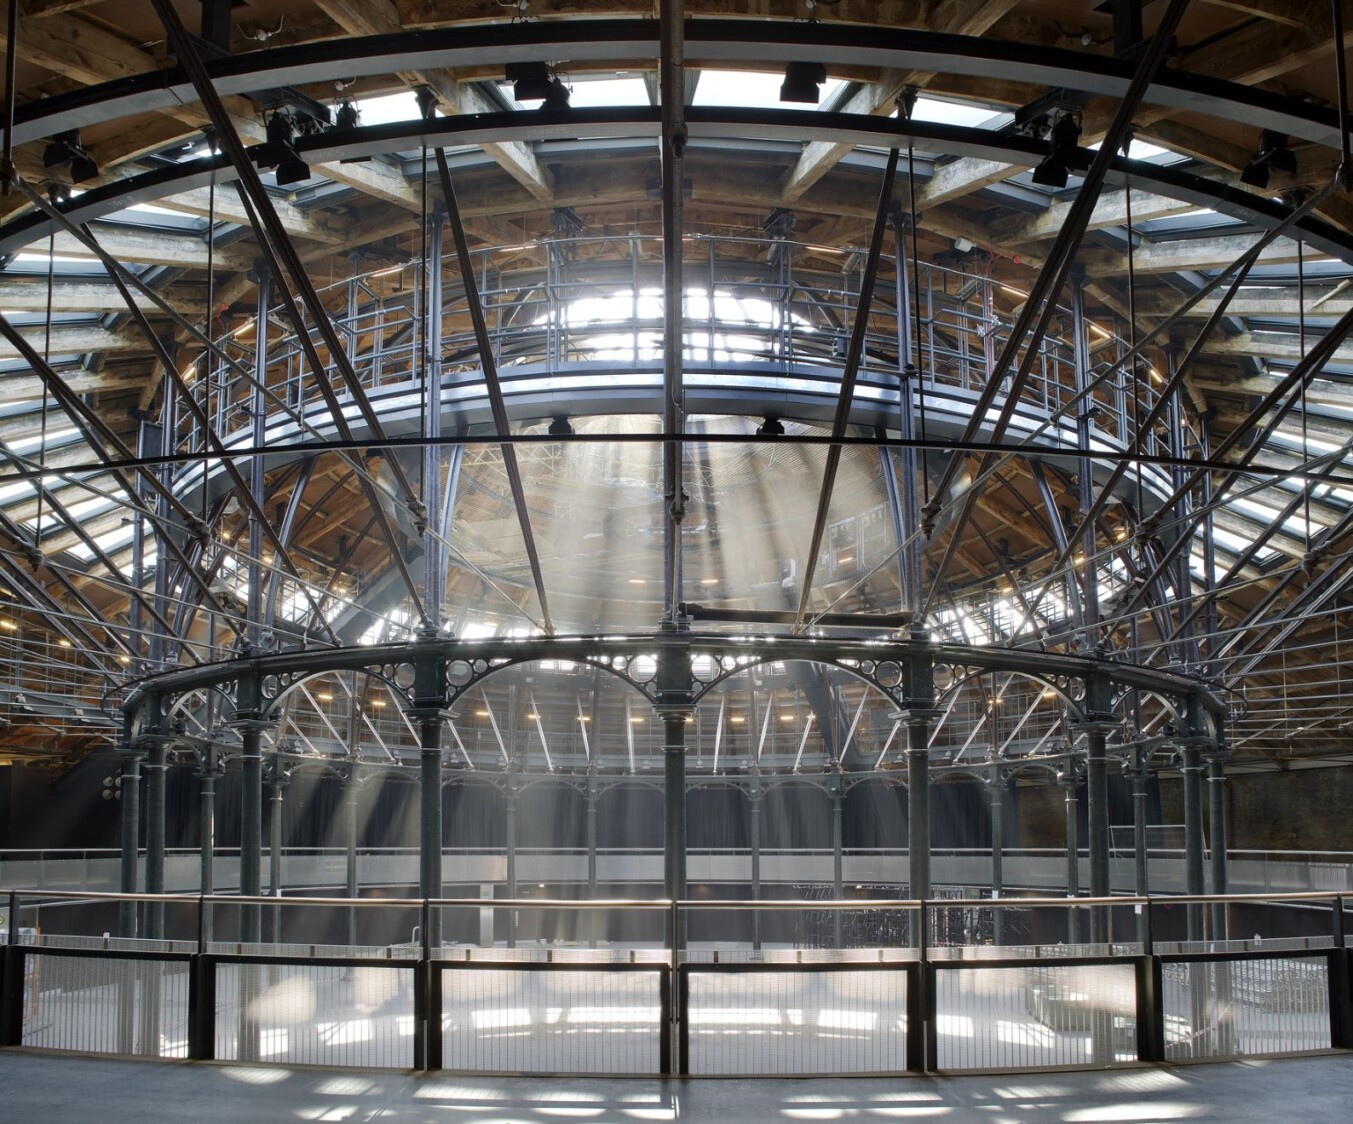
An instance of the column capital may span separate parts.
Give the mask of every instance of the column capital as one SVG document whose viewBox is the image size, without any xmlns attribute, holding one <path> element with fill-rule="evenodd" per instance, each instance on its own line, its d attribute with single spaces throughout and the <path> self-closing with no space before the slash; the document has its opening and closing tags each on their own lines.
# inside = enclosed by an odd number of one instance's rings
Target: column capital
<svg viewBox="0 0 1353 1124">
<path fill-rule="evenodd" d="M 896 720 L 908 726 L 927 726 L 941 717 L 943 713 L 941 709 L 930 706 L 913 705 L 900 708 L 894 712 Z"/>
</svg>

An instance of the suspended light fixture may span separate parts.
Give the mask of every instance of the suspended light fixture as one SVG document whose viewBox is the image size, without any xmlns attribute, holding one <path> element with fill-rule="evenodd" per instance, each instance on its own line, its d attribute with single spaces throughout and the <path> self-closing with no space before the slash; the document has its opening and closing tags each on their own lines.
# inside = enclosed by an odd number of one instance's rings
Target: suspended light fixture
<svg viewBox="0 0 1353 1124">
<path fill-rule="evenodd" d="M 44 149 L 43 163 L 45 168 L 50 169 L 69 165 L 72 183 L 81 183 L 96 179 L 99 175 L 99 168 L 82 143 L 78 130 L 73 130 L 56 135 Z"/>
<path fill-rule="evenodd" d="M 785 435 L 785 429 L 781 421 L 776 417 L 767 415 L 764 419 L 763 424 L 756 429 L 756 435 L 764 437 L 780 437 Z"/>
<path fill-rule="evenodd" d="M 818 104 L 820 96 L 820 87 L 827 79 L 825 64 L 807 62 L 790 62 L 786 65 L 784 81 L 780 89 L 780 102 Z"/>
<path fill-rule="evenodd" d="M 553 83 L 558 80 L 551 79 L 547 64 L 543 62 L 508 63 L 505 68 L 505 79 L 513 83 L 513 97 L 517 102 L 542 101 L 548 99 L 551 95 Z"/>
<path fill-rule="evenodd" d="M 1031 177 L 1035 184 L 1059 189 L 1067 186 L 1071 162 L 1079 145 L 1080 135 L 1080 125 L 1074 116 L 1068 113 L 1062 113 L 1052 123 L 1048 137 L 1053 149 L 1035 168 Z"/>
<path fill-rule="evenodd" d="M 1255 155 L 1242 171 L 1240 177 L 1242 183 L 1262 190 L 1267 188 L 1272 170 L 1293 174 L 1297 171 L 1296 155 L 1289 148 L 1289 136 L 1265 128 L 1261 134 L 1259 147 Z"/>
</svg>

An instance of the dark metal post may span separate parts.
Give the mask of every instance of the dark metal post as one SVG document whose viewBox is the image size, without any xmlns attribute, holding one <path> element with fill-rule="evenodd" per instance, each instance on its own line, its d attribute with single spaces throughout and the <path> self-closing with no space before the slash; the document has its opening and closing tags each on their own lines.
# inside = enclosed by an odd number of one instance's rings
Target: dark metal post
<svg viewBox="0 0 1353 1124">
<path fill-rule="evenodd" d="M 422 502 L 424 506 L 424 603 L 428 626 L 435 631 L 441 623 L 444 548 L 439 534 L 443 529 L 439 524 L 441 501 L 440 477 L 442 450 L 440 443 L 441 432 L 442 326 L 442 255 L 444 214 L 438 211 L 428 219 L 428 259 L 424 264 L 426 274 L 425 295 L 426 306 L 424 374 L 425 382 L 424 408 L 426 444 L 424 448 Z"/>
<path fill-rule="evenodd" d="M 908 847 L 909 897 L 923 901 L 931 896 L 930 865 L 931 834 L 930 830 L 929 717 L 917 717 L 910 715 L 905 719 L 907 728 Z M 913 935 L 913 946 L 917 948 L 922 937 L 919 932 Z"/>
<path fill-rule="evenodd" d="M 138 889 L 140 811 L 139 792 L 142 754 L 134 749 L 124 753 L 120 791 L 121 815 L 120 893 L 135 894 Z M 138 934 L 136 903 L 124 901 L 119 904 L 119 932 L 122 937 L 135 938 Z"/>
<path fill-rule="evenodd" d="M 270 800 L 269 831 L 269 895 L 276 900 L 282 896 L 282 861 L 284 789 L 286 778 L 281 772 L 279 764 L 274 763 L 273 772 L 269 782 Z M 272 907 L 272 939 L 274 944 L 282 944 L 282 916 L 280 903 Z"/>
<path fill-rule="evenodd" d="M 145 766 L 146 778 L 146 892 L 153 894 L 163 894 L 165 887 L 165 859 L 167 746 L 161 737 L 149 739 Z M 163 939 L 164 908 L 162 903 L 152 902 L 145 906 L 145 937 L 152 939 Z"/>
<path fill-rule="evenodd" d="M 1201 895 L 1205 893 L 1204 874 L 1204 839 L 1202 817 L 1201 775 L 1202 769 L 1199 747 L 1193 745 L 1182 748 L 1180 766 L 1183 782 L 1185 833 L 1185 894 L 1190 895 Z M 1186 908 L 1188 941 L 1199 941 L 1203 939 L 1203 908 L 1201 904 L 1189 903 Z"/>
<path fill-rule="evenodd" d="M 600 795 L 595 772 L 590 772 L 588 776 L 585 803 L 587 866 L 587 896 L 590 901 L 598 897 L 598 808 Z M 588 910 L 587 917 L 590 947 L 596 947 L 599 927 L 603 923 L 601 910 Z"/>
<path fill-rule="evenodd" d="M 759 778 L 755 778 L 754 782 L 757 786 L 748 792 L 751 871 L 751 892 L 753 901 L 759 901 L 761 897 L 761 815 L 764 796 L 759 787 Z M 761 916 L 759 911 L 753 910 L 751 915 L 752 925 L 752 946 L 755 951 L 761 949 Z"/>
<path fill-rule="evenodd" d="M 1219 751 L 1208 755 L 1207 774 L 1209 801 L 1209 833 L 1211 853 L 1212 894 L 1227 893 L 1227 840 L 1224 754 Z M 1222 961 L 1216 964 L 1214 969 L 1215 1017 L 1218 1034 L 1217 1050 L 1220 1054 L 1229 1056 L 1235 1052 L 1231 963 Z M 1223 902 L 1213 903 L 1211 911 L 1212 940 L 1214 947 L 1228 939 L 1227 907 Z"/>
<path fill-rule="evenodd" d="M 832 808 L 833 886 L 833 899 L 839 903 L 844 898 L 843 873 L 843 826 L 844 794 L 840 769 L 833 773 L 831 794 Z M 833 948 L 843 948 L 843 934 L 844 916 L 839 907 L 833 914 Z"/>
<path fill-rule="evenodd" d="M 1088 824 L 1088 841 L 1090 888 L 1090 897 L 1103 898 L 1110 896 L 1110 857 L 1108 813 L 1106 735 L 1103 727 L 1093 727 L 1086 731 Z M 1091 930 L 1090 939 L 1093 944 L 1105 944 L 1111 939 L 1109 907 L 1095 905 L 1090 912 Z"/>
<path fill-rule="evenodd" d="M 1148 775 L 1143 752 L 1139 750 L 1136 766 L 1132 774 L 1134 820 L 1134 864 L 1135 870 L 1134 891 L 1137 897 L 1146 897 L 1149 893 L 1149 872 L 1147 827 Z M 1137 906 L 1137 940 L 1145 947 L 1148 941 L 1149 925 L 1149 905 L 1143 904 Z"/>
<path fill-rule="evenodd" d="M 993 766 L 988 782 L 991 842 L 991 877 L 993 901 L 999 903 L 1003 895 L 1004 798 L 1005 780 L 999 766 Z M 1004 908 L 998 904 L 993 909 L 993 946 L 1002 946 L 1004 937 Z"/>
<path fill-rule="evenodd" d="M 242 729 L 241 767 L 240 894 L 245 897 L 258 897 L 261 893 L 262 809 L 263 767 L 261 752 L 262 725 L 256 722 L 247 722 Z M 241 908 L 240 937 L 243 942 L 251 943 L 261 941 L 261 917 L 258 905 L 249 905 Z"/>
<path fill-rule="evenodd" d="M 343 832 L 345 847 L 345 897 L 354 902 L 359 894 L 358 839 L 358 798 L 360 781 L 358 768 L 355 763 L 349 766 L 342 793 L 343 821 Z M 351 905 L 347 911 L 347 944 L 351 946 L 357 945 L 357 908 Z"/>
<path fill-rule="evenodd" d="M 1224 758 L 1221 754 L 1209 755 L 1207 763 L 1209 822 L 1209 839 L 1211 850 L 1211 873 L 1212 881 L 1211 894 L 1227 894 L 1227 841 L 1226 782 Z M 1215 903 L 1212 908 L 1212 940 L 1223 941 L 1227 939 L 1227 909 L 1224 903 Z"/>
<path fill-rule="evenodd" d="M 508 781 L 509 786 L 505 794 L 505 858 L 506 896 L 510 899 L 516 899 L 519 893 L 517 872 L 518 798 L 518 779 L 515 772 L 511 772 Z M 517 912 L 515 907 L 509 909 L 507 915 L 507 948 L 516 948 Z"/>
<path fill-rule="evenodd" d="M 204 750 L 199 777 L 199 892 L 204 898 L 214 894 L 215 802 L 216 767 L 215 750 Z M 199 927 L 203 945 L 213 939 L 213 910 L 209 903 L 203 902 Z"/>
<path fill-rule="evenodd" d="M 442 756 L 441 743 L 443 716 L 439 710 L 436 714 L 421 714 L 419 718 L 420 750 L 420 896 L 426 900 L 443 898 L 442 854 L 443 848 Z M 435 930 L 424 935 L 429 947 L 435 950 L 440 946 L 440 909 L 430 909 L 428 923 Z"/>
<path fill-rule="evenodd" d="M 685 920 L 678 904 L 686 898 L 686 751 L 685 740 L 687 712 L 667 710 L 662 713 L 664 728 L 664 894 L 673 905 L 667 940 L 671 961 L 671 1023 L 668 1028 L 671 1069 L 678 1074 L 685 1071 L 683 998 L 680 969 L 681 955 L 686 943 Z"/>
<path fill-rule="evenodd" d="M 1079 800 L 1078 789 L 1079 779 L 1069 767 L 1068 774 L 1062 781 L 1065 791 L 1067 868 L 1066 891 L 1068 899 L 1078 897 L 1080 892 L 1079 849 Z M 1070 906 L 1067 911 L 1067 938 L 1069 946 L 1080 943 L 1080 925 L 1076 907 Z"/>
</svg>

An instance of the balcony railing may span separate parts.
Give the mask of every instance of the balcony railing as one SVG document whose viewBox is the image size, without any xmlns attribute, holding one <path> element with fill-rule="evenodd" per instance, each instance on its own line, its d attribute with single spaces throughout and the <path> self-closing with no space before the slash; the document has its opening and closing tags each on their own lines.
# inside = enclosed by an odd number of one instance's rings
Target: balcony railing
<svg viewBox="0 0 1353 1124">
<path fill-rule="evenodd" d="M 851 1074 L 1120 1065 L 1148 1061 L 1267 1056 L 1353 1046 L 1345 913 L 1350 895 L 1277 895 L 1182 898 L 731 901 L 264 898 L 26 893 L 10 892 L 0 999 L 0 1045 L 137 1056 L 490 1072 L 776 1075 Z M 1245 947 L 1249 942 L 1156 943 L 1154 931 L 1165 909 L 1250 909 L 1277 904 L 1326 910 L 1328 932 L 1297 947 Z M 1111 939 L 1098 943 L 972 943 L 969 924 L 1011 910 L 1052 916 L 1051 929 L 1064 929 L 1066 911 L 1105 910 Z M 130 941 L 90 931 L 129 905 L 163 915 L 163 937 Z M 728 937 L 730 920 L 775 938 L 759 949 Z M 1112 934 L 1114 915 L 1132 926 L 1131 941 Z M 800 938 L 811 929 L 821 938 L 812 948 Z M 814 929 L 808 919 L 841 919 Z M 44 926 L 28 924 L 40 907 Z"/>
</svg>

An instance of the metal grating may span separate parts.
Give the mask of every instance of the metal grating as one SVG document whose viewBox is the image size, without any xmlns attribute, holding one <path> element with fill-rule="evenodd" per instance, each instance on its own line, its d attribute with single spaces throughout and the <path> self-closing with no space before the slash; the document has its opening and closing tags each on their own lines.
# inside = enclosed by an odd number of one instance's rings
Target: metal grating
<svg viewBox="0 0 1353 1124">
<path fill-rule="evenodd" d="M 58 956 L 29 951 L 26 960 L 22 1045 L 39 1048 L 150 1057 L 186 1057 L 188 1052 L 189 980 L 188 963 L 109 957 Z"/>
<path fill-rule="evenodd" d="M 1137 1059 L 1136 995 L 1132 965 L 1071 965 L 1041 964 L 1030 967 L 944 969 L 936 973 L 936 1048 L 938 1069 L 1031 1069 L 1060 1066 L 1130 1062 Z"/>
<path fill-rule="evenodd" d="M 1324 956 L 1236 960 L 1216 963 L 1188 962 L 1163 965 L 1163 998 L 1166 1058 L 1176 1060 L 1259 1055 L 1331 1048 L 1328 963 Z"/>
<path fill-rule="evenodd" d="M 217 1059 L 317 1065 L 407 1068 L 413 1065 L 414 1018 L 413 967 L 405 966 L 277 964 L 271 965 L 220 963 L 216 967 L 216 1055 Z"/>
<path fill-rule="evenodd" d="M 906 975 L 905 971 L 869 970 L 758 971 L 692 971 L 688 977 L 688 1059 L 692 1075 L 793 1075 L 898 1072 L 906 1069 Z"/>
<path fill-rule="evenodd" d="M 524 1073 L 624 1073 L 651 1074 L 659 1072 L 662 1026 L 659 972 L 520 968 L 474 969 L 449 967 L 442 968 L 443 1067 L 451 1070 Z"/>
</svg>

